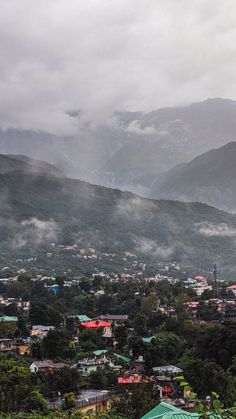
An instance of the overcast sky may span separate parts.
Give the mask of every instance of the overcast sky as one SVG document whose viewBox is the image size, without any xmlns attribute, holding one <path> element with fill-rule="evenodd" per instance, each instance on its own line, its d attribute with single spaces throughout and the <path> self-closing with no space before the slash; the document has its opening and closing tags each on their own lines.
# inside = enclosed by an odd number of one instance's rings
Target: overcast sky
<svg viewBox="0 0 236 419">
<path fill-rule="evenodd" d="M 97 122 L 104 119 L 115 110 L 152 110 L 163 106 L 184 104 L 210 97 L 228 97 L 236 100 L 236 0 L 39 0 L 0 0 L 0 123 L 2 127 L 13 126 L 46 130 L 66 134 L 76 132 L 76 119 L 69 116 L 68 111 L 82 109 L 85 116 Z"/>
</svg>

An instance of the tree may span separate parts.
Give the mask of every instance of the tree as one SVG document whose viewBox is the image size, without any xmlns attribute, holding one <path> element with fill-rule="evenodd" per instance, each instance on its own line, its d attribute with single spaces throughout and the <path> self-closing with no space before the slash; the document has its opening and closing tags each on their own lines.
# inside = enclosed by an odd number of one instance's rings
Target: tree
<svg viewBox="0 0 236 419">
<path fill-rule="evenodd" d="M 113 332 L 115 339 L 118 343 L 117 347 L 120 349 L 124 348 L 124 347 L 127 343 L 128 334 L 127 327 L 123 325 L 113 326 Z"/>
<path fill-rule="evenodd" d="M 66 331 L 62 330 L 51 330 L 47 333 L 49 334 L 44 338 L 43 343 L 43 351 L 46 357 L 51 358 L 49 359 L 54 359 L 57 357 L 62 357 L 63 359 L 63 356 L 69 348 L 69 339 L 67 334 Z"/>
<path fill-rule="evenodd" d="M 153 390 L 153 386 L 149 383 L 144 383 L 138 385 L 134 384 L 133 386 L 129 384 L 129 387 L 125 388 L 123 395 L 117 400 L 113 403 L 111 411 L 119 415 L 124 415 L 131 419 L 139 419 L 146 413 L 154 407 L 159 403 L 159 396 Z"/>
<path fill-rule="evenodd" d="M 26 399 L 29 393 L 30 387 L 30 375 L 28 367 L 25 366 L 24 363 L 17 361 L 13 359 L 9 359 L 0 361 L 0 395 L 1 393 L 0 402 L 0 412 L 9 412 L 13 411 L 17 412 Z"/>
<path fill-rule="evenodd" d="M 32 342 L 31 341 L 30 348 L 31 356 L 39 360 L 43 358 L 43 347 L 42 342 L 41 340 L 37 340 Z"/>
<path fill-rule="evenodd" d="M 76 400 L 75 396 L 73 392 L 69 392 L 71 393 L 65 393 L 64 398 L 64 406 L 65 410 L 70 410 L 76 407 Z"/>
<path fill-rule="evenodd" d="M 226 409 L 223 408 L 222 404 L 219 399 L 219 395 L 215 392 L 211 392 L 211 396 L 209 396 L 209 400 L 208 400 L 204 403 L 196 400 L 195 407 L 201 419 L 205 419 L 212 418 L 219 419 L 217 418 L 223 419 L 227 419 L 234 418 L 236 415 L 236 405 L 230 408 Z"/>
<path fill-rule="evenodd" d="M 105 372 L 101 369 L 96 370 L 98 371 L 94 371 L 90 374 L 88 379 L 89 383 L 89 387 L 95 389 L 106 389 L 108 382 Z"/>
<path fill-rule="evenodd" d="M 27 325 L 25 318 L 21 315 L 18 316 L 17 329 L 18 329 L 17 331 L 19 336 L 24 338 L 28 336 L 28 332 Z"/>
<path fill-rule="evenodd" d="M 63 317 L 59 311 L 46 304 L 39 302 L 32 302 L 30 309 L 29 315 L 29 319 L 32 325 L 33 324 L 53 325 L 57 327 L 60 326 L 63 322 Z"/>
<path fill-rule="evenodd" d="M 152 357 L 152 366 L 155 366 L 156 364 L 171 363 L 175 363 L 178 359 L 183 354 L 185 346 L 185 342 L 183 338 L 178 336 L 172 332 L 162 332 L 157 334 L 155 338 L 150 343 L 146 345 L 146 352 L 144 355 L 145 360 L 147 352 L 149 358 Z M 149 360 L 149 366 L 150 364 L 150 358 Z"/>
<path fill-rule="evenodd" d="M 42 394 L 38 391 L 32 391 L 27 401 L 27 410 L 30 411 L 35 411 L 43 413 L 43 414 L 47 414 L 48 410 L 47 403 L 45 399 L 43 398 Z"/>
<path fill-rule="evenodd" d="M 194 359 L 186 363 L 184 367 L 185 376 L 194 390 L 200 398 L 206 398 L 212 391 L 220 394 L 220 399 L 224 402 L 226 406 L 230 406 L 234 402 L 236 395 L 236 390 L 233 384 L 231 376 L 226 372 L 218 365 L 214 361 L 198 359 Z"/>
</svg>

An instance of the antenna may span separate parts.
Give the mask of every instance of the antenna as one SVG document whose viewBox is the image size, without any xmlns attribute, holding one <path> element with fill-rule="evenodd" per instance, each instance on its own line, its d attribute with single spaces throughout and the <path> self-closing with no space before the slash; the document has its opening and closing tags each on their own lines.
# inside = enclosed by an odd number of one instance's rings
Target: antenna
<svg viewBox="0 0 236 419">
<path fill-rule="evenodd" d="M 214 265 L 213 268 L 214 286 L 213 284 L 214 296 L 216 299 L 218 296 L 218 289 L 217 274 L 217 265 Z"/>
</svg>

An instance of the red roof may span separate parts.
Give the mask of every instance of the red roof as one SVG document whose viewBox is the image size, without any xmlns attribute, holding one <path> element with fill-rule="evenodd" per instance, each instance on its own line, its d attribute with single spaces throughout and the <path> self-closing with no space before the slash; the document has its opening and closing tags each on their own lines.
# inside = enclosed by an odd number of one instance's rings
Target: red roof
<svg viewBox="0 0 236 419">
<path fill-rule="evenodd" d="M 105 321 L 99 320 L 96 320 L 88 322 L 84 323 L 81 323 L 82 326 L 86 328 L 94 328 L 107 327 L 111 327 L 111 324 Z"/>
<path fill-rule="evenodd" d="M 200 281 L 204 281 L 207 279 L 203 276 L 199 276 L 201 275 L 197 276 L 196 275 L 195 280 Z"/>
<path fill-rule="evenodd" d="M 235 285 L 228 286 L 227 289 L 236 289 L 236 285 L 234 284 Z"/>
</svg>

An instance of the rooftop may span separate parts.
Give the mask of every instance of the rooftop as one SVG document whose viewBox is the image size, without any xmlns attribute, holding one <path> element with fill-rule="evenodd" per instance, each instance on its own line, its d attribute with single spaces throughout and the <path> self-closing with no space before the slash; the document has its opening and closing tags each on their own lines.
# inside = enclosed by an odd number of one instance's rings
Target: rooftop
<svg viewBox="0 0 236 419">
<path fill-rule="evenodd" d="M 0 322 L 7 322 L 9 321 L 16 322 L 18 321 L 18 317 L 14 316 L 1 316 L 0 318 Z"/>
<path fill-rule="evenodd" d="M 195 413 L 190 413 L 181 409 L 175 407 L 164 402 L 161 402 L 153 409 L 144 415 L 141 419 L 170 419 L 175 418 L 182 419 L 199 418 L 199 414 Z"/>
<path fill-rule="evenodd" d="M 82 326 L 86 328 L 94 328 L 107 327 L 111 327 L 111 324 L 107 322 L 100 320 L 93 320 L 95 321 L 90 321 L 85 323 L 81 323 Z"/>
</svg>

